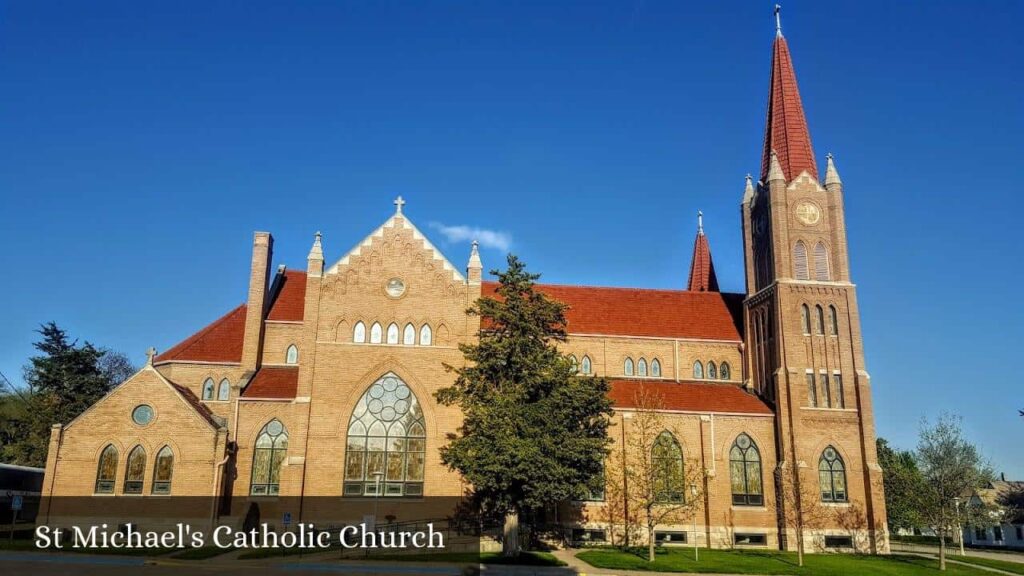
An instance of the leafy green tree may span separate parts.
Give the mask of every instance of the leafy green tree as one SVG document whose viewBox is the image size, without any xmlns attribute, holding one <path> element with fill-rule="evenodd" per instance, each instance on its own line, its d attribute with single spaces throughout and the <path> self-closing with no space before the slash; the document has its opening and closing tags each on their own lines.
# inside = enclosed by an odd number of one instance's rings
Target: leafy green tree
<svg viewBox="0 0 1024 576">
<path fill-rule="evenodd" d="M 603 489 L 602 465 L 610 442 L 606 432 L 611 411 L 607 382 L 601 378 L 579 376 L 571 361 L 558 350 L 557 344 L 566 341 L 564 305 L 533 289 L 539 275 L 528 273 L 523 262 L 509 254 L 507 270 L 491 272 L 499 278 L 498 297 L 482 297 L 467 312 L 481 317 L 482 326 L 477 343 L 460 345 L 467 363 L 462 367 L 447 367 L 458 375 L 453 385 L 435 393 L 439 403 L 461 407 L 464 423 L 441 450 L 442 461 L 452 469 L 459 471 L 471 486 L 472 497 L 485 515 L 505 518 L 504 552 L 511 557 L 519 553 L 518 525 L 520 514 L 531 515 L 551 504 L 584 497 L 589 492 Z"/>
<path fill-rule="evenodd" d="M 879 463 L 883 470 L 883 479 L 888 523 L 890 530 L 911 530 L 922 526 L 918 501 L 923 490 L 923 479 L 912 451 L 893 448 L 884 438 L 878 438 L 876 443 Z"/>
</svg>

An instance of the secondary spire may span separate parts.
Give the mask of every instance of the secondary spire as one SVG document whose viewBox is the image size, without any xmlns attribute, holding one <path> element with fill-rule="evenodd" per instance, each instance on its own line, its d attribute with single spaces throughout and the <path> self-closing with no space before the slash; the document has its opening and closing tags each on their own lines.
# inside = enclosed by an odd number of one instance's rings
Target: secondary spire
<svg viewBox="0 0 1024 576">
<path fill-rule="evenodd" d="M 709 243 L 703 229 L 703 213 L 698 210 L 698 229 L 695 241 L 687 290 L 705 292 L 719 292 L 717 279 L 714 269 Z"/>
</svg>

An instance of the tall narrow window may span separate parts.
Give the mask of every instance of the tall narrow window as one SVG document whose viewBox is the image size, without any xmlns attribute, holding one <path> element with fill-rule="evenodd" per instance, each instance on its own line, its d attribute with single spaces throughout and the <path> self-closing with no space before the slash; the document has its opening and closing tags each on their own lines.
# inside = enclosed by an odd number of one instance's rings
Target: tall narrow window
<svg viewBox="0 0 1024 576">
<path fill-rule="evenodd" d="M 730 450 L 730 472 L 732 492 L 732 501 L 733 505 L 752 506 L 759 506 L 764 504 L 761 464 L 759 451 L 755 443 L 743 432 L 735 440 Z"/>
<path fill-rule="evenodd" d="M 355 324 L 353 332 L 353 342 L 358 343 L 366 343 L 366 329 L 365 325 L 361 320 Z"/>
<path fill-rule="evenodd" d="M 815 265 L 815 272 L 816 280 L 823 281 L 830 280 L 828 257 L 826 248 L 823 242 L 818 242 L 815 247 L 814 251 Z"/>
<path fill-rule="evenodd" d="M 586 354 L 581 361 L 581 367 L 582 373 L 588 375 L 592 373 L 592 366 L 591 359 Z"/>
<path fill-rule="evenodd" d="M 218 390 L 218 401 L 228 401 L 230 398 L 230 385 L 229 380 L 225 378 L 220 382 Z"/>
<path fill-rule="evenodd" d="M 816 305 L 815 309 L 816 315 L 816 334 L 821 335 L 825 334 L 825 326 L 824 313 L 822 308 L 820 305 Z"/>
<path fill-rule="evenodd" d="M 844 463 L 834 447 L 830 446 L 823 451 L 819 464 L 819 480 L 822 502 L 846 502 L 848 498 L 846 487 L 846 479 Z"/>
<path fill-rule="evenodd" d="M 250 491 L 250 495 L 278 495 L 280 486 L 280 469 L 287 453 L 288 443 L 288 435 L 283 424 L 278 419 L 273 419 L 263 427 L 256 439 L 253 456 Z"/>
<path fill-rule="evenodd" d="M 387 344 L 397 345 L 399 342 L 399 329 L 397 324 L 393 323 L 388 326 L 387 331 Z"/>
<path fill-rule="evenodd" d="M 683 455 L 680 445 L 674 436 L 669 431 L 663 431 L 656 439 L 652 448 L 652 468 L 655 500 L 661 502 L 683 502 L 685 498 L 685 481 Z"/>
<path fill-rule="evenodd" d="M 637 363 L 637 375 L 643 377 L 648 376 L 648 366 L 647 362 L 644 358 L 640 358 Z"/>
<path fill-rule="evenodd" d="M 818 406 L 818 397 L 816 387 L 814 372 L 806 372 L 806 379 L 808 394 L 808 405 L 812 407 Z"/>
<path fill-rule="evenodd" d="M 394 497 L 423 495 L 425 456 L 425 424 L 422 411 L 415 394 L 397 375 L 389 372 L 373 383 L 356 404 L 348 426 L 343 495 L 348 496 L 375 496 Z"/>
<path fill-rule="evenodd" d="M 797 241 L 794 247 L 794 266 L 796 279 L 801 280 L 809 280 L 809 275 L 808 262 L 806 245 L 801 241 Z"/>
<path fill-rule="evenodd" d="M 420 334 L 419 344 L 423 346 L 430 346 L 432 343 L 432 328 L 427 324 L 425 324 L 421 327 Z"/>
<path fill-rule="evenodd" d="M 717 367 L 713 361 L 709 361 L 707 364 L 707 379 L 717 379 L 718 375 L 717 374 Z"/>
<path fill-rule="evenodd" d="M 811 332 L 811 325 L 810 312 L 809 308 L 807 304 L 801 304 L 801 324 L 804 335 L 809 335 Z"/>
<path fill-rule="evenodd" d="M 835 393 L 834 392 L 835 403 L 837 408 L 845 408 L 845 399 L 842 375 L 839 373 L 833 373 L 832 377 Z"/>
<path fill-rule="evenodd" d="M 95 493 L 102 494 L 110 494 L 114 493 L 118 463 L 118 451 L 112 444 L 106 446 L 101 453 L 98 464 L 96 478 L 95 489 Z"/>
<path fill-rule="evenodd" d="M 383 337 L 383 331 L 382 327 L 379 323 L 375 322 L 371 327 L 370 336 L 370 342 L 374 344 L 378 344 L 382 343 Z"/>
<path fill-rule="evenodd" d="M 171 483 L 173 471 L 173 453 L 169 446 L 165 446 L 157 453 L 153 475 L 153 482 L 151 490 L 151 494 L 166 495 L 171 493 Z"/>
<path fill-rule="evenodd" d="M 655 358 L 651 360 L 651 376 L 656 377 L 661 377 L 662 375 L 661 363 L 660 363 L 659 359 Z"/>
<path fill-rule="evenodd" d="M 820 383 L 822 395 L 822 404 L 826 407 L 832 408 L 832 402 L 829 378 L 828 374 L 823 371 L 820 375 Z"/>
<path fill-rule="evenodd" d="M 704 379 L 704 372 L 702 363 L 699 360 L 694 362 L 693 367 L 693 379 Z"/>
<path fill-rule="evenodd" d="M 214 392 L 215 386 L 214 382 L 212 378 L 207 378 L 204 382 L 202 392 L 202 400 L 214 400 Z"/>
<path fill-rule="evenodd" d="M 579 371 L 579 364 L 577 358 L 573 355 L 569 354 L 568 359 L 572 367 L 573 371 L 574 372 L 578 373 Z"/>
<path fill-rule="evenodd" d="M 624 362 L 624 366 L 623 371 L 626 376 L 634 376 L 634 363 L 631 358 L 627 357 Z"/>
<path fill-rule="evenodd" d="M 298 348 L 293 344 L 287 348 L 286 353 L 286 358 L 285 360 L 286 364 L 297 364 L 298 358 Z"/>
<path fill-rule="evenodd" d="M 719 375 L 722 380 L 729 380 L 731 376 L 731 372 L 730 365 L 726 362 L 723 361 L 719 367 Z"/>
<path fill-rule="evenodd" d="M 405 326 L 403 333 L 403 344 L 407 346 L 415 345 L 416 333 L 414 325 L 410 323 Z"/>
<path fill-rule="evenodd" d="M 126 467 L 123 491 L 126 494 L 142 494 L 143 486 L 146 464 L 146 455 L 145 450 L 141 445 L 137 445 L 131 451 L 128 456 Z"/>
<path fill-rule="evenodd" d="M 830 335 L 838 335 L 838 316 L 836 307 L 833 305 L 829 305 L 830 325 Z"/>
</svg>

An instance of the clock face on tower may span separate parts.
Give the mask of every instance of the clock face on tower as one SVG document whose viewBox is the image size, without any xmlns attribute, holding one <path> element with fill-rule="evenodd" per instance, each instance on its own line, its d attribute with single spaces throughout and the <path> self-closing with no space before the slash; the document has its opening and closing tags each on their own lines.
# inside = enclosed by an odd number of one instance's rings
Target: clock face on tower
<svg viewBox="0 0 1024 576">
<path fill-rule="evenodd" d="M 812 202 L 804 201 L 797 206 L 795 214 L 798 220 L 805 225 L 815 225 L 820 221 L 821 215 L 820 208 Z"/>
</svg>

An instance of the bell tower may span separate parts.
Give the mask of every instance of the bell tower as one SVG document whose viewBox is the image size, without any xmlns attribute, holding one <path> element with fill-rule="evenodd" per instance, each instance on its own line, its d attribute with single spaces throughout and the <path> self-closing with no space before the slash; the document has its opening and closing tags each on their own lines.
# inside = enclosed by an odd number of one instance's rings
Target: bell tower
<svg viewBox="0 0 1024 576">
<path fill-rule="evenodd" d="M 881 473 L 877 460 L 870 380 L 865 365 L 855 287 L 851 280 L 847 250 L 843 186 L 830 153 L 827 157 L 824 183 L 820 179 L 788 44 L 781 31 L 776 6 L 776 33 L 773 45 L 762 163 L 759 182 L 748 175 L 741 205 L 743 227 L 747 293 L 745 312 L 748 385 L 776 408 L 776 450 L 780 466 L 776 474 L 780 542 L 784 548 L 796 549 L 796 526 L 808 527 L 795 517 L 813 505 L 818 519 L 823 508 L 837 517 L 831 525 L 845 525 L 839 516 L 859 517 L 857 532 L 871 551 L 888 551 Z"/>
</svg>

